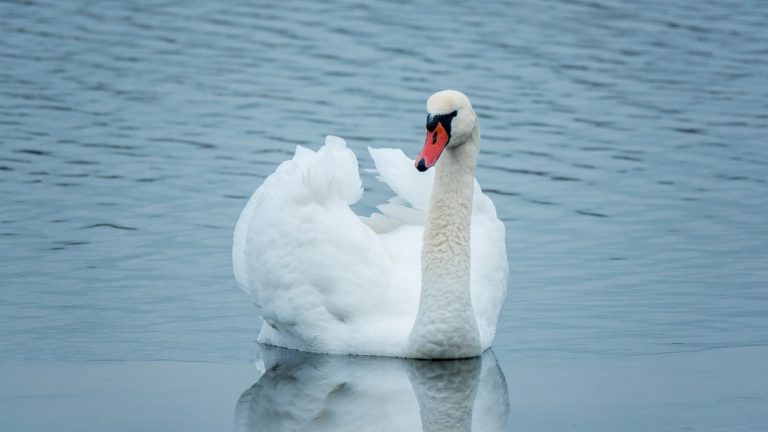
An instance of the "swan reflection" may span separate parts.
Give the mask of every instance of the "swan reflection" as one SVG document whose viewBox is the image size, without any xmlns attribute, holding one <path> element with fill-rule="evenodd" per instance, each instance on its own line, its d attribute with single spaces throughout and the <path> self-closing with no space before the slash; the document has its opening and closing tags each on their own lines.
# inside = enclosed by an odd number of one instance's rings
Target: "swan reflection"
<svg viewBox="0 0 768 432">
<path fill-rule="evenodd" d="M 240 396 L 235 411 L 235 424 L 239 431 L 427 431 L 505 431 L 509 409 L 507 389 L 504 377 L 492 352 L 488 351 L 480 358 L 460 360 L 430 361 L 389 358 L 323 355 L 262 346 L 265 372 L 255 384 Z"/>
</svg>

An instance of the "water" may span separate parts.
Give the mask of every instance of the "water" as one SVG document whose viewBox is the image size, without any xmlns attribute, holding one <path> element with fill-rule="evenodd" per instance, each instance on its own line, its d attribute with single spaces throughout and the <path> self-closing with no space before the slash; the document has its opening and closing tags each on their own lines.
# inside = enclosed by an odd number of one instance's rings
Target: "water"
<svg viewBox="0 0 768 432">
<path fill-rule="evenodd" d="M 510 388 L 512 427 L 657 430 L 662 423 L 599 423 L 587 415 L 560 416 L 561 424 L 536 423 L 576 399 L 598 412 L 648 400 L 649 418 L 668 418 L 669 409 L 649 402 L 665 388 L 657 372 L 668 366 L 679 373 L 678 402 L 705 395 L 699 402 L 678 406 L 681 417 L 664 425 L 671 428 L 765 430 L 768 418 L 754 408 L 764 404 L 768 337 L 768 130 L 768 9 L 760 2 L 668 3 L 559 1 L 473 5 L 466 2 L 362 5 L 351 2 L 283 2 L 257 6 L 249 2 L 0 2 L 0 293 L 0 363 L 7 370 L 41 377 L 72 370 L 91 377 L 91 363 L 114 373 L 172 363 L 181 374 L 194 361 L 216 374 L 260 357 L 255 339 L 259 319 L 233 281 L 230 259 L 231 231 L 250 193 L 299 144 L 317 147 L 327 133 L 345 137 L 365 168 L 373 167 L 365 147 L 398 147 L 415 156 L 423 139 L 424 101 L 435 90 L 454 87 L 469 94 L 480 117 L 483 139 L 478 176 L 506 224 L 511 275 L 509 293 L 493 350 L 508 379 L 526 370 L 536 376 Z M 614 398 L 580 396 L 589 380 L 549 397 L 526 399 L 530 389 L 571 376 L 595 377 Z M 364 214 L 391 194 L 366 173 L 366 199 L 358 208 Z M 16 401 L 32 383 L 24 380 L 3 394 L 3 401 Z M 153 416 L 132 416 L 125 429 L 154 427 Z M 246 378 L 231 390 L 231 407 L 256 378 Z M 634 381 L 645 382 L 645 400 L 622 388 Z M 724 374 L 731 386 L 701 384 L 711 374 Z M 4 430 L 43 428 L 41 423 L 10 422 Z M 156 388 L 147 383 L 134 398 L 151 397 Z M 22 403 L 13 413 L 24 417 L 35 410 Z M 173 431 L 190 425 L 171 421 L 162 426 Z M 62 399 L 74 408 L 90 406 L 70 397 Z M 713 415 L 728 406 L 734 416 Z"/>
</svg>

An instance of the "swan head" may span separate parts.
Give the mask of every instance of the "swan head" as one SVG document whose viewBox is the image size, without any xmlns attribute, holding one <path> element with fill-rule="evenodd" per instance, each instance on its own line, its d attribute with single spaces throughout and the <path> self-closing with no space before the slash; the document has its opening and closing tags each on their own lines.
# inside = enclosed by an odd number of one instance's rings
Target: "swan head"
<svg viewBox="0 0 768 432">
<path fill-rule="evenodd" d="M 427 111 L 426 136 L 423 149 L 416 159 L 415 164 L 416 168 L 422 172 L 435 165 L 444 149 L 448 147 L 457 147 L 466 143 L 471 136 L 477 125 L 477 117 L 467 96 L 456 90 L 445 90 L 433 94 L 428 100 L 426 105 Z"/>
</svg>

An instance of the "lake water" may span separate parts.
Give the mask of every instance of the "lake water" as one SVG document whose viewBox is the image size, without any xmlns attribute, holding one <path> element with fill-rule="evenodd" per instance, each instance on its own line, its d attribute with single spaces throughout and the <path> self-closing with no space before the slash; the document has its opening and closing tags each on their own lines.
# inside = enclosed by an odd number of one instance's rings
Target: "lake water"
<svg viewBox="0 0 768 432">
<path fill-rule="evenodd" d="M 507 422 L 494 425 L 511 430 L 768 430 L 768 91 L 768 7 L 760 1 L 700 2 L 520 1 L 479 6 L 466 2 L 380 2 L 368 5 L 336 0 L 325 2 L 104 2 L 0 1 L 0 378 L 0 430 L 200 430 L 290 425 L 261 417 L 263 405 L 247 390 L 256 384 L 263 396 L 283 375 L 261 369 L 257 314 L 233 280 L 230 258 L 232 229 L 249 195 L 298 144 L 317 148 L 327 133 L 343 136 L 358 155 L 362 169 L 373 167 L 365 147 L 399 147 L 414 157 L 423 141 L 424 100 L 437 89 L 455 88 L 468 93 L 480 117 L 483 139 L 477 176 L 506 224 L 510 271 L 509 292 L 494 345 L 495 358 L 468 367 L 467 378 L 476 387 L 474 420 L 505 414 L 499 402 L 494 415 L 478 408 L 486 393 L 507 402 Z M 318 382 L 367 383 L 378 367 L 324 358 L 295 391 L 311 393 Z M 406 362 L 391 366 L 392 381 L 418 396 L 422 375 Z M 366 214 L 391 193 L 365 173 L 366 196 L 357 209 Z M 506 386 L 484 385 L 483 376 L 497 364 Z M 308 373 L 294 358 L 296 377 Z M 360 371 L 356 376 L 335 375 L 338 371 Z"/>
</svg>

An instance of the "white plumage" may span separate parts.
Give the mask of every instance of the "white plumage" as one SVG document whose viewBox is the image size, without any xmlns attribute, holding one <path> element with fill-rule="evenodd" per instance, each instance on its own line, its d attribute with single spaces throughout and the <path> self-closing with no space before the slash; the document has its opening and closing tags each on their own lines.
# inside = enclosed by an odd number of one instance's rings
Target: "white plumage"
<svg viewBox="0 0 768 432">
<path fill-rule="evenodd" d="M 422 280 L 421 267 L 422 239 L 436 171 L 419 172 L 414 167 L 414 162 L 397 149 L 369 149 L 380 179 L 396 193 L 394 198 L 378 207 L 380 211 L 367 218 L 357 216 L 349 206 L 361 198 L 363 190 L 356 157 L 341 138 L 330 136 L 317 152 L 298 146 L 293 158 L 282 163 L 255 192 L 242 212 L 234 233 L 233 257 L 234 273 L 239 285 L 259 308 L 264 320 L 258 342 L 306 351 L 327 353 L 417 357 L 408 341 L 419 307 Z M 506 292 L 507 270 L 504 226 L 497 217 L 494 205 L 475 182 L 471 208 L 470 281 L 472 306 L 483 351 L 491 345 L 500 309 Z"/>
</svg>

